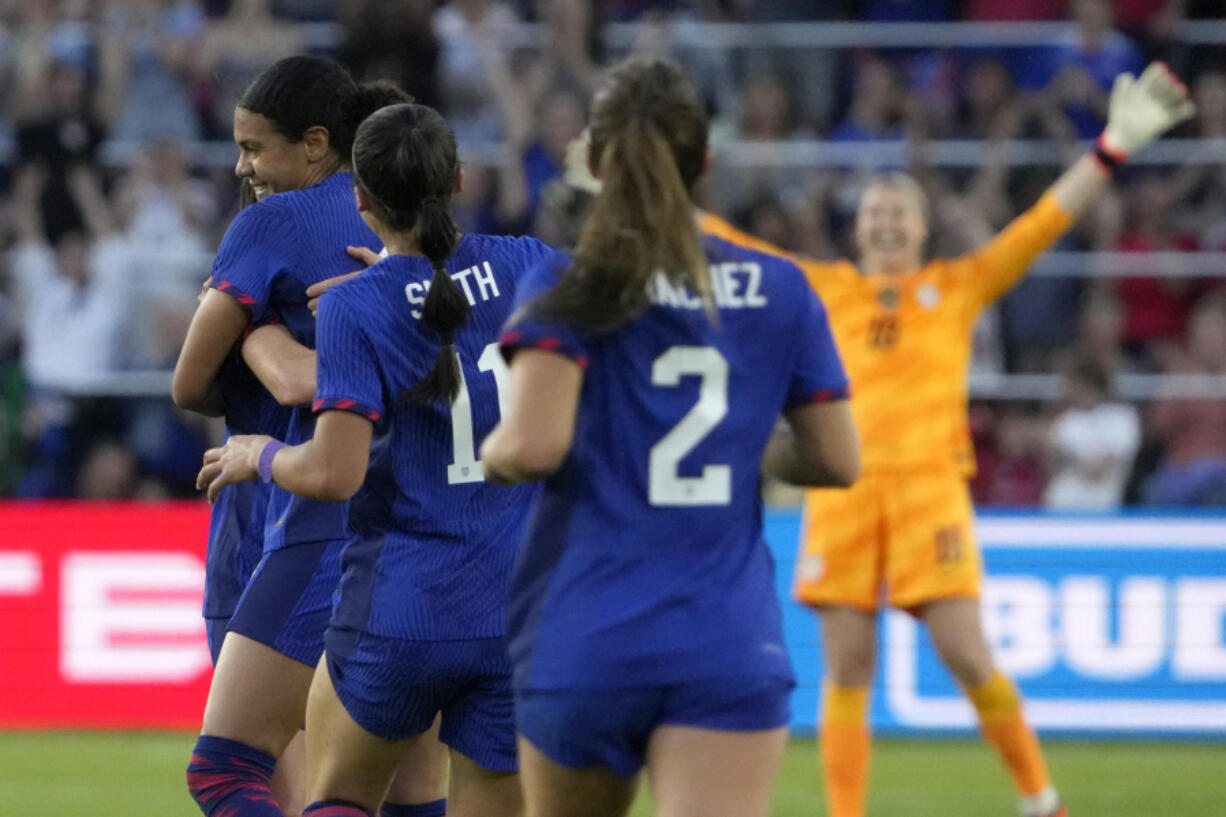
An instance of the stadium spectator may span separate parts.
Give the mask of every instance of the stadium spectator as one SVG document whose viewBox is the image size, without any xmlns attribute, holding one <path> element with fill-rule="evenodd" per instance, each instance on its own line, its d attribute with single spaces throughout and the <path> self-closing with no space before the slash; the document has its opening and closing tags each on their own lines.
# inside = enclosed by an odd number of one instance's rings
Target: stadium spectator
<svg viewBox="0 0 1226 817">
<path fill-rule="evenodd" d="M 1111 399 L 1111 379 L 1109 370 L 1087 359 L 1076 363 L 1065 378 L 1065 398 L 1068 404 L 1053 420 L 1048 432 L 1048 447 L 1050 479 L 1043 494 L 1043 503 L 1047 508 L 1110 511 L 1122 505 L 1127 480 L 1141 441 L 1140 417 L 1135 407 Z"/>
<path fill-rule="evenodd" d="M 1146 489 L 1146 502 L 1157 505 L 1226 505 L 1226 402 L 1215 400 L 1180 399 L 1161 399 L 1152 406 L 1148 419 L 1151 432 L 1163 443 L 1165 451 L 1162 463 L 1152 477 Z M 1186 343 L 1170 357 L 1166 372 L 1172 374 L 1198 374 L 1220 379 L 1226 375 L 1226 303 L 1220 294 L 1203 299 L 1194 310 L 1189 320 Z"/>
<path fill-rule="evenodd" d="M 83 228 L 83 217 L 69 188 L 68 177 L 70 169 L 93 161 L 106 129 L 95 112 L 95 101 L 90 97 L 86 67 L 57 61 L 49 65 L 45 74 L 34 74 L 26 77 L 23 91 L 30 99 L 18 99 L 16 140 L 19 164 L 37 163 L 46 172 L 37 206 L 39 218 L 49 240 L 56 242 L 62 233 Z"/>
<path fill-rule="evenodd" d="M 744 85 L 740 99 L 738 126 L 738 138 L 746 140 L 785 140 L 799 137 L 798 128 L 800 124 L 798 96 L 793 78 L 780 67 L 763 69 L 748 78 Z"/>
<path fill-rule="evenodd" d="M 582 110 L 599 74 L 603 50 L 599 35 L 602 18 L 601 4 L 583 0 L 536 0 L 534 6 L 547 28 L 546 41 L 522 73 L 522 81 L 527 98 L 533 106 L 539 105 L 544 95 L 557 93 L 578 96 Z"/>
<path fill-rule="evenodd" d="M 584 128 L 585 108 L 583 99 L 566 92 L 548 94 L 541 100 L 538 111 L 536 133 L 537 139 L 524 150 L 522 157 L 523 172 L 528 194 L 530 211 L 534 211 L 539 204 L 543 188 L 552 180 L 560 175 L 564 169 L 567 146 L 580 135 Z"/>
<path fill-rule="evenodd" d="M 1017 132 L 1021 118 L 1013 79 L 1005 65 L 998 60 L 991 58 L 980 58 L 973 62 L 966 71 L 963 78 L 961 100 L 957 108 L 952 138 L 985 140 L 1009 138 Z"/>
<path fill-rule="evenodd" d="M 829 140 L 855 142 L 902 138 L 906 95 L 895 70 L 885 61 L 874 56 L 868 56 L 859 60 L 854 67 L 850 104 L 845 115 L 829 134 Z"/>
<path fill-rule="evenodd" d="M 800 98 L 798 84 L 786 71 L 782 64 L 769 64 L 761 62 L 755 72 L 747 78 L 737 101 L 734 122 L 736 139 L 766 143 L 756 146 L 761 150 L 772 150 L 770 142 L 801 138 L 805 135 L 800 129 Z M 740 216 L 770 198 L 775 200 L 795 194 L 800 177 L 788 166 L 766 166 L 738 168 L 735 172 L 717 175 L 710 186 L 718 191 L 717 197 L 726 211 Z"/>
<path fill-rule="evenodd" d="M 1019 406 L 1006 406 L 994 417 L 987 437 L 978 442 L 984 445 L 976 449 L 978 469 L 970 484 L 972 496 L 976 504 L 1012 507 L 1036 507 L 1041 505 L 1046 478 L 1042 421 L 1029 409 Z"/>
<path fill-rule="evenodd" d="M 338 5 L 338 17 L 344 32 L 339 57 L 358 80 L 390 79 L 404 89 L 419 103 L 434 106 L 440 103 L 436 97 L 441 44 L 430 22 L 436 3 L 432 0 L 353 0 Z"/>
<path fill-rule="evenodd" d="M 109 138 L 118 142 L 140 145 L 158 136 L 169 135 L 185 141 L 199 140 L 204 132 L 190 92 L 196 76 L 196 42 L 205 32 L 203 13 L 195 3 L 184 0 L 168 7 L 147 0 L 143 2 L 109 6 L 101 27 L 99 42 L 100 64 L 99 105 L 109 126 Z"/>
<path fill-rule="evenodd" d="M 1125 336 L 1131 352 L 1139 355 L 1153 367 L 1161 368 L 1168 354 L 1181 337 L 1193 305 L 1204 288 L 1199 282 L 1179 275 L 1178 261 L 1166 262 L 1162 267 L 1155 258 L 1152 272 L 1146 275 L 1132 275 L 1116 279 L 1115 290 L 1125 310 Z M 1195 235 L 1177 228 L 1172 217 L 1171 184 L 1165 175 L 1154 170 L 1142 174 L 1127 190 L 1128 227 L 1120 239 L 1118 249 L 1123 252 L 1143 254 L 1197 250 Z"/>
<path fill-rule="evenodd" d="M 1044 87 L 1055 105 L 1060 107 L 1071 122 L 1079 139 L 1089 139 L 1097 135 L 1106 119 L 1108 95 L 1115 77 L 1122 73 L 1138 74 L 1144 66 L 1144 56 L 1132 41 L 1115 29 L 1112 8 L 1109 0 L 1070 0 L 1069 11 L 1076 28 L 1048 52 L 1047 59 L 1033 60 L 1034 67 L 1024 69 L 1018 80 L 1027 87 Z"/>
<path fill-rule="evenodd" d="M 219 207 L 212 185 L 191 175 L 182 144 L 171 138 L 159 138 L 140 151 L 126 173 L 118 179 L 113 197 L 115 214 L 130 249 L 131 306 L 143 319 L 130 322 L 126 339 L 129 346 L 127 364 L 140 368 L 171 369 L 192 313 L 193 296 L 209 273 L 211 258 L 211 226 Z"/>
<path fill-rule="evenodd" d="M 497 141 L 507 136 L 503 108 L 512 97 L 519 97 L 518 89 L 512 81 L 507 63 L 511 49 L 510 29 L 517 20 L 507 4 L 493 0 L 456 0 L 438 9 L 434 17 L 434 31 L 441 45 L 439 68 L 439 96 L 460 145 Z"/>
<path fill-rule="evenodd" d="M 1182 222 L 1197 233 L 1200 245 L 1207 249 L 1226 250 L 1226 163 L 1203 159 L 1178 168 L 1173 174 L 1171 185 L 1171 200 L 1181 205 Z M 1196 138 L 1210 140 L 1226 140 L 1226 71 L 1210 70 L 1199 75 L 1193 83 L 1194 97 L 1197 103 L 1197 116 L 1194 121 L 1193 134 Z"/>
<path fill-rule="evenodd" d="M 1078 334 L 1070 352 L 1062 361 L 1057 357 L 1057 364 L 1062 362 L 1065 367 L 1070 366 L 1074 360 L 1083 359 L 1103 369 L 1112 378 L 1120 374 L 1136 372 L 1139 367 L 1124 351 L 1124 311 L 1117 297 L 1107 288 L 1091 290 L 1083 304 L 1079 319 Z"/>
<path fill-rule="evenodd" d="M 832 48 L 790 49 L 783 51 L 766 47 L 758 47 L 747 50 L 744 74 L 752 76 L 764 67 L 774 71 L 781 68 L 793 77 L 804 78 L 804 94 L 799 97 L 802 119 L 806 128 L 817 125 L 826 131 L 831 122 L 836 101 L 839 52 Z M 852 3 L 848 0 L 815 3 L 810 0 L 742 0 L 741 4 L 748 7 L 739 12 L 742 20 L 757 23 L 810 22 L 852 19 L 849 7 Z"/>
<path fill-rule="evenodd" d="M 128 314 L 129 280 L 127 247 L 114 230 L 113 219 L 93 171 L 81 165 L 68 172 L 67 184 L 84 220 L 85 230 L 62 231 L 53 241 L 47 240 L 37 204 L 47 185 L 48 172 L 34 164 L 21 167 L 14 183 L 13 223 L 18 239 L 9 256 L 9 266 L 16 278 L 22 317 L 22 362 L 34 393 L 58 397 L 98 384 L 105 375 L 117 369 L 122 358 L 121 329 Z"/>
<path fill-rule="evenodd" d="M 228 12 L 221 18 L 210 22 L 203 34 L 202 48 L 198 59 L 201 78 L 198 88 L 209 131 L 215 138 L 229 139 L 232 114 L 237 100 L 249 83 L 264 69 L 279 59 L 303 51 L 305 43 L 300 30 L 274 17 L 272 0 L 230 0 Z M 415 43 L 407 39 L 400 46 L 406 49 Z"/>
<path fill-rule="evenodd" d="M 116 214 L 132 242 L 159 254 L 193 257 L 206 252 L 205 232 L 219 208 L 210 186 L 192 176 L 183 144 L 174 138 L 162 136 L 145 145 L 116 185 L 114 196 Z"/>
<path fill-rule="evenodd" d="M 1226 138 L 1226 72 L 1221 69 L 1212 69 L 1204 72 L 1197 76 L 1193 86 L 1194 97 L 1198 108 L 1198 114 L 1195 121 L 1196 135 L 1200 138 Z"/>
<path fill-rule="evenodd" d="M 84 457 L 77 475 L 75 494 L 77 498 L 86 500 L 109 501 L 130 498 L 137 480 L 137 465 L 133 456 L 126 446 L 115 440 L 103 440 L 95 443 Z"/>
</svg>

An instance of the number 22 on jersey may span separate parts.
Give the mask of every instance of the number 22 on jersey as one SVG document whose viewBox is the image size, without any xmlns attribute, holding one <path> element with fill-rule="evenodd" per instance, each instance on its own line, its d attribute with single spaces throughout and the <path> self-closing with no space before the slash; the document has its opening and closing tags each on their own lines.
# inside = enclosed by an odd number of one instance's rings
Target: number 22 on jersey
<svg viewBox="0 0 1226 817">
<path fill-rule="evenodd" d="M 451 420 L 453 443 L 453 462 L 447 466 L 447 484 L 460 484 L 484 481 L 483 463 L 476 458 L 471 398 L 464 372 L 463 360 L 457 352 L 460 374 L 460 387 L 456 398 L 451 407 Z M 501 352 L 498 343 L 491 343 L 484 348 L 477 362 L 479 372 L 493 374 L 498 400 L 500 417 L 505 414 L 509 390 L 509 371 Z"/>
</svg>

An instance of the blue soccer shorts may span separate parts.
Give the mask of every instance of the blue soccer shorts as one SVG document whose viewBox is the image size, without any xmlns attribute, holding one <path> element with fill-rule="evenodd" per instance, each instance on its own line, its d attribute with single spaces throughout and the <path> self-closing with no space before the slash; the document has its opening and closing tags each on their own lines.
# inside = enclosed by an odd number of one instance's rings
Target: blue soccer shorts
<svg viewBox="0 0 1226 817">
<path fill-rule="evenodd" d="M 318 664 L 324 649 L 324 634 L 328 626 L 341 573 L 341 557 L 346 542 L 336 541 L 295 545 L 266 553 L 252 575 L 231 619 L 228 629 L 263 644 L 295 660 L 313 667 Z"/>
<path fill-rule="evenodd" d="M 792 679 L 756 676 L 740 676 L 638 688 L 567 690 L 516 689 L 516 715 L 520 733 L 553 762 L 575 770 L 602 764 L 625 779 L 635 775 L 643 766 L 651 733 L 660 726 L 677 725 L 732 732 L 768 730 L 786 725 L 790 720 L 789 696 L 795 684 Z"/>
<path fill-rule="evenodd" d="M 403 639 L 379 636 L 334 625 L 328 629 L 326 660 L 332 682 L 341 703 L 356 723 L 368 732 L 387 740 L 401 740 L 426 732 L 437 714 L 441 712 L 440 741 L 490 771 L 509 772 L 518 770 L 514 701 L 510 680 L 511 666 L 504 638 L 434 641 Z"/>
</svg>

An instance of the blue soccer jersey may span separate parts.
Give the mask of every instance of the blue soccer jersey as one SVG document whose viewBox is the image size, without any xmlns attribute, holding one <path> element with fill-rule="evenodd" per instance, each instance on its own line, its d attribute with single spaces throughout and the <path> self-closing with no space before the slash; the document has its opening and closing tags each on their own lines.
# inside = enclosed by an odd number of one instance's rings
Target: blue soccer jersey
<svg viewBox="0 0 1226 817">
<path fill-rule="evenodd" d="M 346 245 L 381 248 L 381 242 L 363 221 L 355 206 L 351 173 L 337 173 L 308 188 L 276 194 L 242 210 L 230 225 L 219 249 L 212 272 L 212 287 L 233 296 L 251 312 L 253 324 L 276 320 L 284 323 L 298 342 L 314 349 L 316 324 L 307 306 L 306 290 L 310 285 L 354 270 L 358 264 L 346 254 Z M 276 487 L 272 488 L 263 538 L 265 550 L 312 542 L 340 540 L 345 537 L 345 504 L 307 500 Z M 304 409 L 293 412 L 284 436 L 286 443 L 295 444 L 311 439 L 314 427 L 313 413 Z"/>
<path fill-rule="evenodd" d="M 318 312 L 318 392 L 315 411 L 342 410 L 360 413 L 375 424 L 366 484 L 350 503 L 350 527 L 354 534 L 346 551 L 335 625 L 378 635 L 417 639 L 467 639 L 504 635 L 510 566 L 520 541 L 534 487 L 503 488 L 484 481 L 477 453 L 481 441 L 498 422 L 507 394 L 507 370 L 496 339 L 515 302 L 518 278 L 550 252 L 540 241 L 466 234 L 448 261 L 446 267 L 471 304 L 471 313 L 454 337 L 465 383 L 453 405 L 413 405 L 403 395 L 432 369 L 439 352 L 439 338 L 419 321 L 432 270 L 425 258 L 394 255 L 323 295 Z"/>
<path fill-rule="evenodd" d="M 822 307 L 799 270 L 788 261 L 708 238 L 706 244 L 719 322 L 710 321 L 699 298 L 660 275 L 652 284 L 649 311 L 616 332 L 594 337 L 553 322 L 521 316 L 502 337 L 506 354 L 528 347 L 554 350 L 585 367 L 572 449 L 561 468 L 547 480 L 513 577 L 509 629 L 516 687 L 526 689 L 639 687 L 753 674 L 792 679 L 784 643 L 772 559 L 762 537 L 758 466 L 779 413 L 813 401 L 845 398 L 849 386 Z M 553 286 L 571 259 L 557 253 L 521 284 L 518 300 L 524 305 Z"/>
</svg>

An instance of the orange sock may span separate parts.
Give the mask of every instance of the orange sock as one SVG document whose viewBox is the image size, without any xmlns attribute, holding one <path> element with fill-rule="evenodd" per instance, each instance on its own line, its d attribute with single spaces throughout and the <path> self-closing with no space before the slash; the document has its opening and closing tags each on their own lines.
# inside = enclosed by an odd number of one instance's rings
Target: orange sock
<svg viewBox="0 0 1226 817">
<path fill-rule="evenodd" d="M 868 687 L 843 687 L 828 681 L 824 690 L 819 744 L 829 813 L 830 817 L 863 817 L 866 797 L 870 748 L 870 734 L 867 721 Z"/>
<path fill-rule="evenodd" d="M 979 716 L 983 735 L 1004 761 L 1020 793 L 1024 796 L 1035 795 L 1050 785 L 1050 779 L 1036 735 L 1026 723 L 1021 711 L 1020 698 L 1010 680 L 998 671 L 988 681 L 978 687 L 968 690 L 968 695 Z"/>
</svg>

